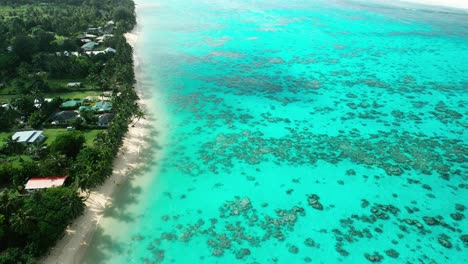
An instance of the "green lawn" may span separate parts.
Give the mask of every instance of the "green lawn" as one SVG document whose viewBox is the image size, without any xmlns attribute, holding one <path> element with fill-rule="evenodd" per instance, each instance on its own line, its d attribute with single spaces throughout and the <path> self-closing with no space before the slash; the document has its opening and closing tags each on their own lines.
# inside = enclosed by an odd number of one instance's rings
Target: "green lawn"
<svg viewBox="0 0 468 264">
<path fill-rule="evenodd" d="M 51 129 L 46 129 L 45 128 L 44 133 L 47 137 L 45 143 L 49 144 L 54 141 L 57 137 L 58 136 L 65 133 L 69 133 L 71 132 L 63 128 L 53 128 Z M 93 142 L 99 132 L 103 131 L 99 129 L 91 129 L 93 130 L 88 130 L 80 131 L 78 132 L 82 132 L 86 140 L 86 145 L 91 146 L 93 145 Z"/>
<path fill-rule="evenodd" d="M 58 87 L 58 88 L 74 90 L 75 89 L 86 89 L 93 88 L 85 82 L 85 80 L 77 78 L 78 79 L 48 79 L 47 82 L 51 88 Z M 81 83 L 81 87 L 79 88 L 71 88 L 67 87 L 68 83 L 77 83 L 75 82 L 79 82 Z"/>
<path fill-rule="evenodd" d="M 47 137 L 45 143 L 49 144 L 54 141 L 57 136 L 64 133 L 70 133 L 64 128 L 53 128 L 51 129 L 46 129 L 45 128 L 44 133 Z M 89 130 L 80 131 L 78 132 L 82 132 L 86 140 L 86 144 L 89 146 L 93 146 L 93 141 L 96 137 L 99 132 L 104 130 L 100 129 L 93 129 Z M 12 132 L 0 132 L 0 146 L 3 146 L 4 142 L 9 136 L 13 134 Z"/>
<path fill-rule="evenodd" d="M 89 90 L 87 91 L 74 91 L 59 93 L 48 93 L 44 96 L 51 98 L 56 97 L 60 97 L 63 99 L 83 99 L 88 96 L 99 96 L 103 93 L 102 92 L 101 90 Z"/>
<path fill-rule="evenodd" d="M 63 99 L 83 99 L 88 96 L 99 96 L 103 93 L 102 92 L 101 90 L 94 90 L 82 91 L 76 90 L 78 91 L 62 92 L 58 92 L 54 93 L 54 92 L 44 94 L 44 97 L 47 98 L 61 97 Z M 0 103 L 6 103 L 10 102 L 12 98 L 16 97 L 18 95 L 0 95 Z"/>
</svg>

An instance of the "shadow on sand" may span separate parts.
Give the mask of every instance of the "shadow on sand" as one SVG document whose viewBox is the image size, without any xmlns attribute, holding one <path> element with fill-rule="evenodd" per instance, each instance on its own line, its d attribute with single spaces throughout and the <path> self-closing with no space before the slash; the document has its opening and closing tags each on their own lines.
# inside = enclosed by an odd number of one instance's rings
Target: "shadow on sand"
<svg viewBox="0 0 468 264">
<path fill-rule="evenodd" d="M 124 157 L 123 162 L 129 162 L 137 165 L 122 172 L 117 172 L 121 175 L 125 175 L 125 180 L 118 188 L 112 199 L 112 206 L 106 208 L 103 212 L 103 217 L 111 219 L 121 223 L 130 223 L 135 221 L 139 216 L 132 213 L 130 207 L 140 202 L 140 197 L 143 191 L 141 187 L 136 183 L 136 179 L 146 176 L 150 173 L 157 164 L 157 154 L 163 148 L 157 141 L 159 133 L 153 124 L 154 118 L 150 116 L 146 118 L 146 123 L 139 126 L 150 131 L 143 136 L 133 136 L 132 141 L 136 141 L 141 146 L 137 158 L 132 160 L 131 162 Z M 83 263 L 104 263 L 112 257 L 112 255 L 119 254 L 119 255 L 126 254 L 124 251 L 128 246 L 112 238 L 102 227 L 98 226 Z M 122 149 L 123 153 L 127 150 Z"/>
</svg>

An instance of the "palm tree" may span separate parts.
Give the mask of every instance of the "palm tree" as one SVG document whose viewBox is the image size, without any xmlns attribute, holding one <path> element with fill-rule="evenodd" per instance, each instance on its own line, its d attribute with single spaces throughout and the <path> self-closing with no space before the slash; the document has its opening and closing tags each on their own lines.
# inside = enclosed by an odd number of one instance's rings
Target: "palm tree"
<svg viewBox="0 0 468 264">
<path fill-rule="evenodd" d="M 30 209 L 24 210 L 21 208 L 14 213 L 12 215 L 10 219 L 10 226 L 13 231 L 18 233 L 21 234 L 26 234 L 34 230 L 35 223 L 35 219 L 34 218 L 31 214 L 31 210 Z"/>
<path fill-rule="evenodd" d="M 4 215 L 7 218 L 17 209 L 19 205 L 19 201 L 18 197 L 19 195 L 17 191 L 11 190 L 9 191 L 5 191 L 1 193 L 0 194 L 0 213 Z"/>
<path fill-rule="evenodd" d="M 44 157 L 46 153 L 46 148 L 42 142 L 36 142 L 30 145 L 29 144 L 27 151 L 28 151 L 28 155 L 31 156 L 32 159 L 37 160 L 38 160 Z"/>
<path fill-rule="evenodd" d="M 69 194 L 64 197 L 63 196 L 64 203 L 71 214 L 72 217 L 75 218 L 82 214 L 82 213 L 84 209 L 84 198 L 80 197 L 73 189 Z"/>
<path fill-rule="evenodd" d="M 146 115 L 137 105 L 137 109 L 134 111 L 132 119 L 132 123 L 135 119 L 136 117 L 136 121 L 132 124 L 132 128 L 141 118 L 145 119 Z"/>
<path fill-rule="evenodd" d="M 5 145 L 4 149 L 7 153 L 12 154 L 19 154 L 24 150 L 24 146 L 16 140 L 12 139 L 12 136 L 7 137 L 9 138 L 4 139 Z"/>
</svg>

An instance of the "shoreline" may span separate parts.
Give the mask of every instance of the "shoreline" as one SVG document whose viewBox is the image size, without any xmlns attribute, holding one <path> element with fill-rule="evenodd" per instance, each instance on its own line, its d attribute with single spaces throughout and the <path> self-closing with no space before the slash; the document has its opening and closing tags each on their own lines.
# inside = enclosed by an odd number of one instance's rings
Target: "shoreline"
<svg viewBox="0 0 468 264">
<path fill-rule="evenodd" d="M 131 179 L 129 175 L 145 165 L 145 149 L 152 148 L 151 144 L 146 144 L 151 137 L 151 133 L 155 128 L 152 124 L 156 113 L 156 109 L 151 101 L 152 96 L 148 96 L 143 84 L 142 75 L 139 71 L 140 61 L 135 48 L 137 44 L 140 33 L 140 27 L 138 22 L 134 29 L 130 32 L 124 35 L 130 45 L 134 50 L 133 55 L 135 76 L 136 82 L 135 89 L 140 99 L 138 103 L 146 115 L 145 119 L 138 120 L 134 125 L 129 124 L 129 130 L 124 139 L 123 145 L 120 150 L 114 161 L 113 175 L 108 178 L 104 184 L 91 191 L 91 194 L 85 203 L 86 207 L 83 215 L 74 220 L 65 231 L 64 236 L 50 249 L 48 254 L 39 260 L 40 263 L 51 264 L 60 264 L 81 263 L 86 255 L 89 246 L 93 239 L 95 233 L 104 215 L 105 210 L 113 206 L 113 200 L 125 182 Z M 164 130 L 157 126 L 158 131 Z M 147 147 L 140 148 L 142 145 Z"/>
</svg>

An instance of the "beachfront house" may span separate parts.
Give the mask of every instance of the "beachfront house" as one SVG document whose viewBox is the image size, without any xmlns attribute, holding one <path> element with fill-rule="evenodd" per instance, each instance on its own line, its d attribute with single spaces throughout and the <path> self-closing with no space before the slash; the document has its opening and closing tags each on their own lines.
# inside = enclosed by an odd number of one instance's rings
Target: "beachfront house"
<svg viewBox="0 0 468 264">
<path fill-rule="evenodd" d="M 60 105 L 61 110 L 62 109 L 73 110 L 78 108 L 82 105 L 83 101 L 81 100 L 69 100 L 64 102 Z"/>
<path fill-rule="evenodd" d="M 114 53 L 118 52 L 114 49 L 110 47 L 106 48 L 104 51 L 107 53 Z"/>
<path fill-rule="evenodd" d="M 62 53 L 59 52 L 55 53 L 59 56 L 61 56 L 63 53 L 63 55 L 68 57 L 69 56 L 79 56 L 79 53 L 77 52 L 73 52 L 65 51 Z"/>
<path fill-rule="evenodd" d="M 102 54 L 114 53 L 114 55 L 117 51 L 114 49 L 109 47 L 104 50 L 90 51 L 86 51 L 85 54 L 92 56 Z"/>
<path fill-rule="evenodd" d="M 99 43 L 92 41 L 89 42 L 81 46 L 81 49 L 85 51 L 90 51 L 94 49 L 98 44 L 99 46 Z"/>
<path fill-rule="evenodd" d="M 78 110 L 81 114 L 82 111 L 92 111 L 92 106 L 88 105 L 83 105 L 79 107 Z"/>
<path fill-rule="evenodd" d="M 112 103 L 109 101 L 97 101 L 92 108 L 94 111 L 103 113 L 104 112 L 110 112 L 112 109 Z"/>
<path fill-rule="evenodd" d="M 111 34 L 105 34 L 101 36 L 96 38 L 96 41 L 99 43 L 101 43 L 108 39 L 113 37 L 115 35 Z"/>
<path fill-rule="evenodd" d="M 31 144 L 37 142 L 41 142 L 45 140 L 47 136 L 43 135 L 43 131 L 36 130 L 32 130 L 30 131 L 21 131 L 17 132 L 12 136 L 12 140 L 22 144 Z"/>
<path fill-rule="evenodd" d="M 25 190 L 29 192 L 37 191 L 38 190 L 48 188 L 59 187 L 63 186 L 68 176 L 63 176 L 59 177 L 37 177 L 29 179 L 25 186 Z"/>
<path fill-rule="evenodd" d="M 101 127 L 108 127 L 110 122 L 114 119 L 115 115 L 114 113 L 105 113 L 107 114 L 100 115 L 98 118 L 97 125 Z"/>
<path fill-rule="evenodd" d="M 91 34 L 86 34 L 85 33 L 84 38 L 91 39 L 97 38 L 97 35 Z"/>
<path fill-rule="evenodd" d="M 102 32 L 104 33 L 111 34 L 115 27 L 115 22 L 111 20 L 112 21 L 107 22 L 107 24 L 106 25 L 102 27 Z"/>
<path fill-rule="evenodd" d="M 86 30 L 86 34 L 98 34 L 100 33 L 100 29 L 98 28 L 91 28 L 93 27 L 89 28 Z"/>
</svg>

